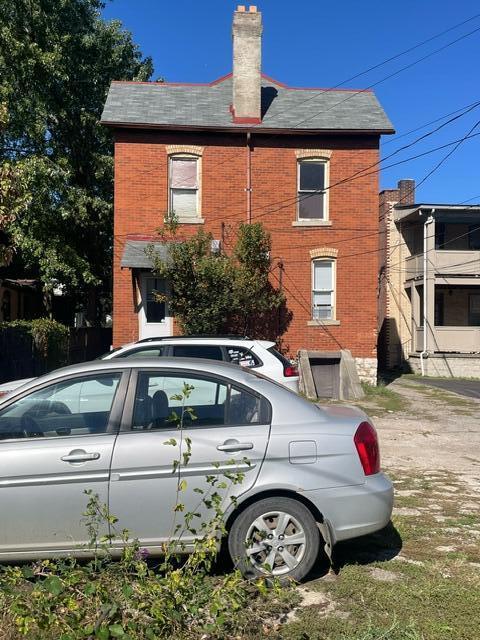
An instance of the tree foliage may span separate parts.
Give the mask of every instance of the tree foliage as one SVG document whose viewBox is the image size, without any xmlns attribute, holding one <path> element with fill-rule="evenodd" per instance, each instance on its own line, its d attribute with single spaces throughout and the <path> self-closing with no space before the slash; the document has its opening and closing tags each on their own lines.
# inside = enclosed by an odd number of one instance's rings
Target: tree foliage
<svg viewBox="0 0 480 640">
<path fill-rule="evenodd" d="M 179 241 L 175 226 L 169 244 L 169 261 L 163 260 L 150 248 L 155 274 L 169 282 L 169 293 L 156 295 L 160 301 L 167 298 L 171 312 L 177 319 L 185 333 L 195 334 L 242 333 L 261 338 L 278 338 L 284 333 L 292 317 L 286 308 L 284 294 L 270 282 L 272 262 L 270 255 L 271 239 L 260 223 L 240 225 L 237 241 L 231 256 L 212 250 L 212 235 L 201 230 L 191 238 Z"/>
<path fill-rule="evenodd" d="M 58 283 L 81 298 L 108 283 L 111 271 L 113 151 L 110 133 L 98 124 L 109 85 L 112 79 L 148 80 L 153 70 L 151 60 L 143 58 L 130 33 L 124 30 L 118 21 L 106 22 L 101 17 L 102 1 L 95 0 L 0 0 L 0 103 L 6 115 L 0 131 L 1 197 L 8 214 L 2 209 L 3 230 L 14 250 L 19 251 L 26 264 L 35 268 L 47 288 L 51 289 Z M 94 303 L 90 315 L 94 315 Z"/>
</svg>

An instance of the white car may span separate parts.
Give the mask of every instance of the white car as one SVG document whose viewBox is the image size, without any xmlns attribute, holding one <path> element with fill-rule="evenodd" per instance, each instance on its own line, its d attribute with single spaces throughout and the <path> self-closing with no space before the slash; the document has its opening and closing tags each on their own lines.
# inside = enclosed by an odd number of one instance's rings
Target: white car
<svg viewBox="0 0 480 640">
<path fill-rule="evenodd" d="M 104 355 L 99 359 L 108 360 L 120 358 L 125 359 L 168 357 L 201 358 L 232 363 L 252 369 L 274 381 L 279 383 L 298 393 L 299 376 L 296 366 L 276 349 L 274 341 L 256 340 L 234 336 L 210 336 L 206 337 L 182 336 L 164 338 L 147 338 L 115 349 Z M 33 379 L 16 380 L 0 385 L 0 397 L 7 394 Z"/>
</svg>

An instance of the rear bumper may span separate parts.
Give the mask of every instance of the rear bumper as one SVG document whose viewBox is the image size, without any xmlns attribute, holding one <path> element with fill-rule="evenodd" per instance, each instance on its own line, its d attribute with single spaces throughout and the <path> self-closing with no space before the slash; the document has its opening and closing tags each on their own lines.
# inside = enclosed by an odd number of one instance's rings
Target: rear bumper
<svg viewBox="0 0 480 640">
<path fill-rule="evenodd" d="M 314 504 L 322 514 L 330 531 L 332 545 L 339 541 L 362 536 L 377 531 L 387 525 L 391 517 L 393 506 L 393 486 L 390 480 L 382 473 L 368 476 L 364 484 L 321 490 L 315 490 L 302 492 L 304 496 Z"/>
</svg>

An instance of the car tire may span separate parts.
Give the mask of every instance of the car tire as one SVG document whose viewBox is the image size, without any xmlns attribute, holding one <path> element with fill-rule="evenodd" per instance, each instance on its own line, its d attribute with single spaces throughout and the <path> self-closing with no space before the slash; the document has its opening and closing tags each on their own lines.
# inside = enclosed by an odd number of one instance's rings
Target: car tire
<svg viewBox="0 0 480 640">
<path fill-rule="evenodd" d="M 228 537 L 228 550 L 234 564 L 246 578 L 254 579 L 260 577 L 275 578 L 283 582 L 291 580 L 299 582 L 305 578 L 314 565 L 319 555 L 321 544 L 321 536 L 313 515 L 304 504 L 294 499 L 280 496 L 262 499 L 250 505 L 238 515 L 231 526 Z"/>
</svg>

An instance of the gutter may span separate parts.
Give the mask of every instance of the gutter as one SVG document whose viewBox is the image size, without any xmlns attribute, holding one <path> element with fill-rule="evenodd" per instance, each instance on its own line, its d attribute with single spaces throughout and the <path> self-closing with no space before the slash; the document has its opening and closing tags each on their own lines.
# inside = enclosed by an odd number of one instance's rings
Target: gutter
<svg viewBox="0 0 480 640">
<path fill-rule="evenodd" d="M 252 192 L 252 186 L 251 159 L 251 132 L 248 130 L 246 139 L 247 159 L 247 185 L 246 189 L 247 197 L 247 223 L 251 225 L 251 218 Z"/>
<path fill-rule="evenodd" d="M 214 126 L 171 124 L 165 124 L 124 122 L 104 120 L 100 120 L 101 125 L 112 128 L 141 129 L 147 130 L 154 129 L 173 131 L 202 131 L 228 133 L 247 133 L 251 130 L 252 126 L 246 127 L 241 125 L 235 126 L 222 125 Z M 290 135 L 294 134 L 303 135 L 366 135 L 372 136 L 396 133 L 394 129 L 313 129 L 291 128 L 278 128 L 256 127 L 259 133 L 279 135 L 285 134 Z"/>
</svg>

